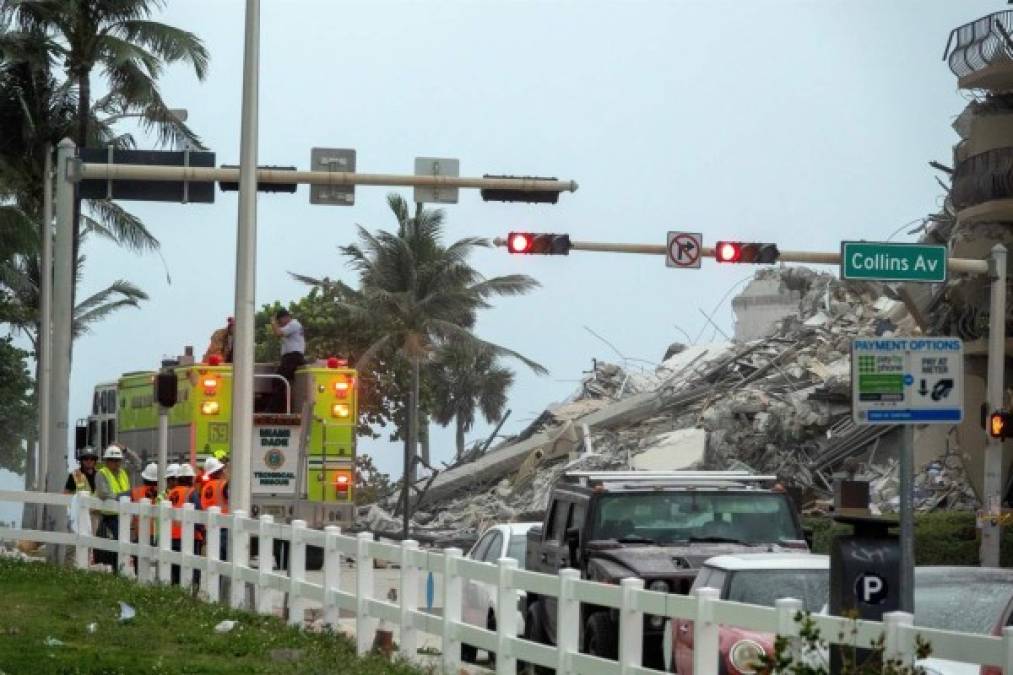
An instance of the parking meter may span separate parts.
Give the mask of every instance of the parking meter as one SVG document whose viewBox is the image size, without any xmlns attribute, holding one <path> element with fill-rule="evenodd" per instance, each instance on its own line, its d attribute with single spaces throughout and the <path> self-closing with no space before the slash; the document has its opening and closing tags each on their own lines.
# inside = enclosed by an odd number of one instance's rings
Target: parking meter
<svg viewBox="0 0 1013 675">
<path fill-rule="evenodd" d="M 885 613 L 898 610 L 900 605 L 900 544 L 898 536 L 888 531 L 897 525 L 897 519 L 871 515 L 868 510 L 868 485 L 864 483 L 851 492 L 850 498 L 865 499 L 864 506 L 858 506 L 845 494 L 834 517 L 835 521 L 851 525 L 854 533 L 834 537 L 830 550 L 830 587 L 829 610 L 832 615 L 848 615 L 863 619 L 881 621 Z M 839 673 L 842 667 L 839 649 L 831 649 L 831 673 Z M 856 650 L 856 659 L 860 663 L 869 658 L 868 650 Z M 847 483 L 862 483 L 858 481 L 844 481 L 844 493 L 849 492 Z"/>
</svg>

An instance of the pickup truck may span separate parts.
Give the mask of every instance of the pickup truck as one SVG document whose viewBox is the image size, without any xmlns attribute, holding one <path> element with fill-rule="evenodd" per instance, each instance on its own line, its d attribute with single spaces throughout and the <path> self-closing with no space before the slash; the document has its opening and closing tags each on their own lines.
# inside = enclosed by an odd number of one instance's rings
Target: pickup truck
<svg viewBox="0 0 1013 675">
<path fill-rule="evenodd" d="M 744 472 L 614 472 L 569 472 L 553 487 L 543 524 L 527 531 L 526 569 L 554 574 L 566 566 L 579 570 L 581 578 L 615 584 L 626 577 L 641 577 L 650 591 L 687 594 L 703 562 L 712 556 L 750 552 L 805 551 L 810 550 L 792 499 L 781 489 L 764 487 L 775 480 L 773 476 L 754 476 Z M 618 654 L 618 609 L 583 604 L 581 610 L 581 648 L 585 653 L 614 660 Z M 545 644 L 556 644 L 557 598 L 528 593 L 524 616 L 524 638 Z M 644 665 L 662 668 L 665 617 L 647 616 L 644 628 Z M 535 673 L 552 672 L 534 667 Z"/>
</svg>

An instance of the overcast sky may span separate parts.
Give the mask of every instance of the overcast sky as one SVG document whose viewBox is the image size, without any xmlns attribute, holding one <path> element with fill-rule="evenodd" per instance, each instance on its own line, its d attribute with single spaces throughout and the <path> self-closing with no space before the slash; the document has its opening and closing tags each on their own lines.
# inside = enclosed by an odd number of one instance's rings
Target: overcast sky
<svg viewBox="0 0 1013 675">
<path fill-rule="evenodd" d="M 308 167 L 311 147 L 355 147 L 362 172 L 412 173 L 414 156 L 458 157 L 463 176 L 497 173 L 555 176 L 580 182 L 580 190 L 552 205 L 483 203 L 476 191 L 462 191 L 459 204 L 447 207 L 447 238 L 500 236 L 513 229 L 568 233 L 577 240 L 664 243 L 667 230 L 702 231 L 708 244 L 724 237 L 773 242 L 790 249 L 834 250 L 842 239 L 884 239 L 903 224 L 936 209 L 941 195 L 928 160 L 948 162 L 955 135 L 949 125 L 966 103 L 941 56 L 951 28 L 1005 7 L 997 0 L 752 2 L 514 1 L 437 2 L 262 1 L 259 163 Z M 548 404 L 568 396 L 593 358 L 620 358 L 584 327 L 603 335 L 626 356 L 657 362 L 681 331 L 710 338 L 703 317 L 751 268 L 705 262 L 702 271 L 667 270 L 662 257 L 576 253 L 568 257 L 512 257 L 495 248 L 475 256 L 472 263 L 486 276 L 522 272 L 536 277 L 543 286 L 526 297 L 500 300 L 480 318 L 478 333 L 551 367 L 546 378 L 519 369 L 506 431 L 517 431 Z M 215 205 L 127 203 L 161 241 L 172 284 L 157 255 L 138 256 L 89 240 L 83 294 L 121 278 L 136 282 L 152 296 L 141 309 L 119 313 L 76 342 L 70 417 L 87 416 L 94 383 L 113 380 L 124 371 L 150 369 L 191 343 L 201 355 L 209 335 L 233 310 L 237 195 L 217 193 Z M 305 185 L 294 195 L 262 195 L 258 203 L 257 303 L 295 300 L 307 291 L 288 272 L 355 280 L 336 248 L 354 240 L 354 225 L 392 229 L 384 188 L 358 187 L 355 207 L 310 206 Z M 169 105 L 189 109 L 189 123 L 217 154 L 217 164 L 238 163 L 244 4 L 238 0 L 173 0 L 159 19 L 199 34 L 211 52 L 210 76 L 201 84 L 182 67 L 167 71 L 161 86 Z M 384 443 L 362 442 L 384 470 L 398 471 L 401 450 Z M 436 430 L 434 459 L 450 459 L 453 431 Z M 733 317 L 725 300 L 715 318 L 729 332 Z M 468 441 L 489 432 L 483 422 Z"/>
</svg>

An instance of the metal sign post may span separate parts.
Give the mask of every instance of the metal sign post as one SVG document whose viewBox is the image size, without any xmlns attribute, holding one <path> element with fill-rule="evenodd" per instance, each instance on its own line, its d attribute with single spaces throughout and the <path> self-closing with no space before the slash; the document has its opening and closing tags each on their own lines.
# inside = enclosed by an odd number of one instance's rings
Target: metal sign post
<svg viewBox="0 0 1013 675">
<path fill-rule="evenodd" d="M 959 424 L 963 418 L 963 343 L 957 338 L 857 338 L 852 343 L 852 410 L 855 424 L 897 424 L 905 426 L 900 456 L 899 497 L 901 539 L 900 574 L 900 610 L 914 612 L 913 424 Z"/>
<path fill-rule="evenodd" d="M 991 412 L 1004 407 L 1005 335 L 1006 305 L 1007 249 L 998 243 L 992 250 L 990 270 L 991 275 L 990 322 L 988 342 L 987 411 Z M 980 558 L 981 566 L 1000 567 L 1002 480 L 1003 439 L 987 435 L 985 453 L 984 502 Z"/>
</svg>

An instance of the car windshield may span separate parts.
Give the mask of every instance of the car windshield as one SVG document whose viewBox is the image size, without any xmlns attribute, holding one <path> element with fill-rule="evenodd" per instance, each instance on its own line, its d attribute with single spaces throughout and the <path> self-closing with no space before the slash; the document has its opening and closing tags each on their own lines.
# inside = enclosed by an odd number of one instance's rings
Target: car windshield
<svg viewBox="0 0 1013 675">
<path fill-rule="evenodd" d="M 515 534 L 510 537 L 506 557 L 511 558 L 517 561 L 522 568 L 525 562 L 526 548 L 527 539 L 525 534 Z"/>
<path fill-rule="evenodd" d="M 794 598 L 803 600 L 805 611 L 817 612 L 829 601 L 829 569 L 787 569 L 785 570 L 745 570 L 732 572 L 729 584 L 727 599 L 732 601 L 773 607 L 776 600 L 782 598 Z"/>
<path fill-rule="evenodd" d="M 1013 590 L 1013 585 L 1008 577 L 987 578 L 977 570 L 972 569 L 958 572 L 926 573 L 916 572 L 915 597 L 915 623 L 924 627 L 971 633 L 990 634 L 1010 601 Z"/>
<path fill-rule="evenodd" d="M 626 493 L 606 495 L 599 500 L 591 535 L 591 539 L 613 539 L 648 540 L 659 543 L 694 540 L 740 542 L 752 544 L 775 543 L 786 540 L 799 540 L 803 538 L 792 515 L 792 506 L 785 495 L 772 493 L 667 491 L 663 492 Z"/>
</svg>

